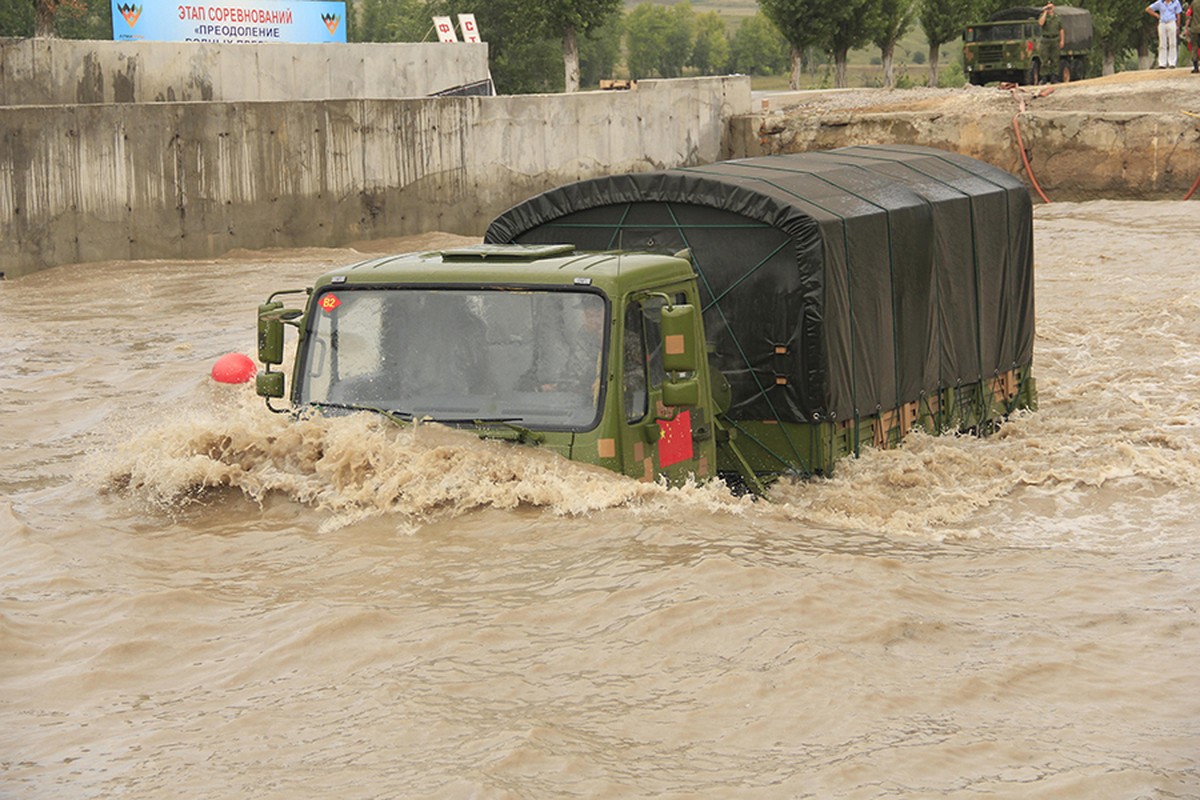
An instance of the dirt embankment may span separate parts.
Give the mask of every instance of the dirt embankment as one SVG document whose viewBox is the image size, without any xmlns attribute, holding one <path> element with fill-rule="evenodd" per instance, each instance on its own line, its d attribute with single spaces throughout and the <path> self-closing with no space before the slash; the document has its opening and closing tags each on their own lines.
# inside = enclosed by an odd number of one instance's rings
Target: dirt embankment
<svg viewBox="0 0 1200 800">
<path fill-rule="evenodd" d="M 1030 173 L 1045 193 L 1069 200 L 1108 197 L 1179 199 L 1200 175 L 1200 75 L 1179 68 L 1125 73 L 1055 86 L 1005 88 L 966 86 L 950 89 L 866 89 L 784 93 L 761 97 L 763 108 L 738 133 L 747 155 L 824 149 L 852 144 L 892 142 L 928 145 L 963 152 L 1024 176 L 1033 187 Z"/>
</svg>

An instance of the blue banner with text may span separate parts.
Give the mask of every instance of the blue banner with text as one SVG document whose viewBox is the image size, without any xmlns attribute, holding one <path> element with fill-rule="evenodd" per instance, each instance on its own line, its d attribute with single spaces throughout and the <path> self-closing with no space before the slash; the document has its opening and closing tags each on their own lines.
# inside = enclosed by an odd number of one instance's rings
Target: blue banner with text
<svg viewBox="0 0 1200 800">
<path fill-rule="evenodd" d="M 344 2 L 327 2 L 323 0 L 258 0 L 254 2 L 227 0 L 220 2 L 134 2 L 130 0 L 112 0 L 113 39 L 119 41 L 175 41 L 241 43 L 277 42 L 292 43 L 346 43 L 346 7 Z"/>
</svg>

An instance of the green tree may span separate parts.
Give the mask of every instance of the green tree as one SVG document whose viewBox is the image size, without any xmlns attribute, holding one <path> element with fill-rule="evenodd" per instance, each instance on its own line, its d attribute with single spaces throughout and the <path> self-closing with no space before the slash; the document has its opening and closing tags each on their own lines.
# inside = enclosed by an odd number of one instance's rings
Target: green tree
<svg viewBox="0 0 1200 800">
<path fill-rule="evenodd" d="M 34 36 L 40 38 L 54 37 L 56 33 L 55 28 L 55 19 L 58 13 L 59 0 L 33 0 L 34 10 Z"/>
<path fill-rule="evenodd" d="M 1115 73 L 1117 61 L 1122 61 L 1137 48 L 1145 26 L 1144 18 L 1148 17 L 1144 11 L 1145 4 L 1128 2 L 1124 0 L 1084 0 L 1078 4 L 1092 14 L 1094 41 L 1093 52 L 1100 56 L 1102 74 L 1109 75 Z"/>
<path fill-rule="evenodd" d="M 957 38 L 962 35 L 962 29 L 973 15 L 972 0 L 921 0 L 919 19 L 929 45 L 929 62 L 930 71 L 929 86 L 937 86 L 939 79 L 939 53 L 942 45 Z"/>
<path fill-rule="evenodd" d="M 561 44 L 545 16 L 541 5 L 523 0 L 493 0 L 477 5 L 459 0 L 458 7 L 446 11 L 474 11 L 481 37 L 488 43 L 490 67 L 498 93 L 509 94 L 555 92 L 563 88 L 563 77 Z"/>
<path fill-rule="evenodd" d="M 894 55 L 896 44 L 910 30 L 915 18 L 915 0 L 880 0 L 878 10 L 878 24 L 872 39 L 873 43 L 880 49 L 884 78 L 884 87 L 889 88 L 895 87 Z"/>
<path fill-rule="evenodd" d="M 110 40 L 112 36 L 111 9 L 111 0 L 0 0 L 0 36 L 27 38 L 33 36 L 75 39 Z"/>
<path fill-rule="evenodd" d="M 645 77 L 655 73 L 665 78 L 678 77 L 691 57 L 695 23 L 694 14 L 689 3 L 679 3 L 670 7 L 660 6 L 647 2 L 639 5 L 627 16 L 626 25 L 627 65 L 631 75 L 635 79 Z"/>
<path fill-rule="evenodd" d="M 597 86 L 600 80 L 613 77 L 616 66 L 622 56 L 622 41 L 624 36 L 625 24 L 623 15 L 615 15 L 611 20 L 594 30 L 580 41 L 580 74 L 581 84 L 589 86 Z"/>
<path fill-rule="evenodd" d="M 27 0 L 0 0 L 0 36 L 25 38 L 32 36 L 34 28 L 34 6 Z"/>
<path fill-rule="evenodd" d="M 830 44 L 833 34 L 833 20 L 829 12 L 831 4 L 830 0 L 759 0 L 759 7 L 790 46 L 791 75 L 789 83 L 792 89 L 798 89 L 805 53 L 812 49 L 831 50 Z"/>
<path fill-rule="evenodd" d="M 670 7 L 670 16 L 671 24 L 668 30 L 667 49 L 660 62 L 660 73 L 665 77 L 679 77 L 692 58 L 696 33 L 696 19 L 691 4 L 685 0 Z"/>
<path fill-rule="evenodd" d="M 725 23 L 716 12 L 706 12 L 696 16 L 696 35 L 690 63 L 702 75 L 720 74 L 726 70 L 730 60 L 731 51 L 730 38 Z"/>
<path fill-rule="evenodd" d="M 111 40 L 113 35 L 112 20 L 112 7 L 111 0 L 74 0 L 70 4 L 63 3 L 60 7 L 55 26 L 58 34 L 63 38 L 81 40 Z"/>
<path fill-rule="evenodd" d="M 734 34 L 731 45 L 731 60 L 733 69 L 744 74 L 755 75 L 767 75 L 780 73 L 788 67 L 788 43 L 775 25 L 761 12 L 743 21 Z"/>
<path fill-rule="evenodd" d="M 431 28 L 431 17 L 443 10 L 424 0 L 362 0 L 357 5 L 356 12 L 348 27 L 348 35 L 353 41 L 376 42 L 421 42 Z M 348 11 L 356 4 L 348 2 Z"/>
<path fill-rule="evenodd" d="M 626 17 L 626 62 L 631 78 L 638 79 L 652 75 L 656 67 L 658 52 L 665 47 L 669 17 L 666 8 L 647 2 L 636 6 Z"/>
<path fill-rule="evenodd" d="M 834 4 L 831 15 L 832 19 L 832 32 L 827 48 L 833 53 L 835 64 L 835 87 L 844 88 L 848 85 L 847 78 L 847 67 L 849 51 L 863 46 L 870 42 L 875 31 L 880 25 L 880 3 L 876 0 L 843 0 L 843 2 Z"/>
<path fill-rule="evenodd" d="M 580 80 L 579 34 L 587 35 L 618 15 L 622 6 L 622 0 L 544 0 L 541 4 L 546 22 L 551 29 L 561 34 L 565 91 L 570 92 L 578 91 Z"/>
</svg>

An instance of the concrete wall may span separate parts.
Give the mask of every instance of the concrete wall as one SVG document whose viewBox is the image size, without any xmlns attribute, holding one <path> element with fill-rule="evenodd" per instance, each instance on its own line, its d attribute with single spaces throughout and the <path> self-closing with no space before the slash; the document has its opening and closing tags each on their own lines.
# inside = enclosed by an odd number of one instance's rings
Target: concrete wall
<svg viewBox="0 0 1200 800">
<path fill-rule="evenodd" d="M 155 103 L 0 108 L 0 269 L 10 278 L 52 265 L 116 259 L 213 257 L 234 248 L 323 246 L 430 231 L 481 234 L 491 218 L 516 202 L 566 182 L 609 173 L 709 163 L 729 156 L 726 133 L 731 117 L 750 113 L 750 83 L 746 76 L 641 82 L 635 91 L 588 92 L 568 95 L 283 102 Z"/>
<path fill-rule="evenodd" d="M 489 77 L 487 45 L 407 44 L 345 44 L 304 45 L 273 43 L 246 45 L 157 42 L 116 42 L 49 39 L 0 39 L 0 106 L 193 101 L 267 101 L 421 97 Z"/>
</svg>

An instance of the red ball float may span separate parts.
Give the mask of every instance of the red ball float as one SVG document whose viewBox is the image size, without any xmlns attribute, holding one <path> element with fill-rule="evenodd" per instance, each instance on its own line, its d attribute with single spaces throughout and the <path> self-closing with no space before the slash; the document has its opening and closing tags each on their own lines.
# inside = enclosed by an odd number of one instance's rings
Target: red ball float
<svg viewBox="0 0 1200 800">
<path fill-rule="evenodd" d="M 241 353 L 229 353 L 219 358 L 214 364 L 211 372 L 212 378 L 218 382 L 232 384 L 244 383 L 254 378 L 257 371 L 256 366 L 252 359 Z"/>
</svg>

